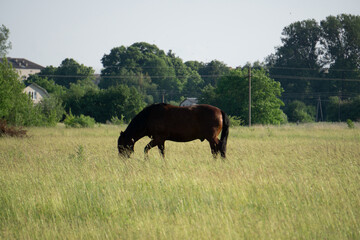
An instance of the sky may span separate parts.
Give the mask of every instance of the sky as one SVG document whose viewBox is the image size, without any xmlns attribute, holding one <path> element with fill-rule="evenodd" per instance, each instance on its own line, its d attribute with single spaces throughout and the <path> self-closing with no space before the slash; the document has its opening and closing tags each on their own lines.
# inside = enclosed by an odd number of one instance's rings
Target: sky
<svg viewBox="0 0 360 240">
<path fill-rule="evenodd" d="M 335 16 L 343 13 L 347 14 L 360 15 L 360 0 L 201 0 L 78 0 L 0 0 L 0 23 L 9 28 L 12 47 L 7 57 L 24 58 L 41 65 L 58 67 L 65 58 L 74 58 L 78 63 L 93 67 L 98 74 L 102 67 L 101 59 L 105 54 L 109 54 L 112 48 L 122 46 L 127 47 L 137 42 L 146 42 L 155 45 L 166 52 L 170 50 L 184 61 L 194 60 L 206 63 L 216 59 L 232 67 L 242 66 L 249 62 L 261 61 L 274 52 L 276 47 L 281 45 L 281 33 L 284 28 L 292 23 L 309 19 L 314 19 L 319 22 L 331 15 Z"/>
</svg>

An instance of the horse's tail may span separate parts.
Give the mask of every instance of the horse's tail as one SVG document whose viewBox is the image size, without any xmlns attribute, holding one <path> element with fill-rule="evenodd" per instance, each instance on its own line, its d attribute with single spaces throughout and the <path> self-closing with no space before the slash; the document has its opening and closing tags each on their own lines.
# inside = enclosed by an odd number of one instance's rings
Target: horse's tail
<svg viewBox="0 0 360 240">
<path fill-rule="evenodd" d="M 224 111 L 221 110 L 222 115 L 223 123 L 222 131 L 220 141 L 220 148 L 221 156 L 225 158 L 226 156 L 226 152 L 227 140 L 229 133 L 229 129 L 230 121 L 227 115 Z"/>
</svg>

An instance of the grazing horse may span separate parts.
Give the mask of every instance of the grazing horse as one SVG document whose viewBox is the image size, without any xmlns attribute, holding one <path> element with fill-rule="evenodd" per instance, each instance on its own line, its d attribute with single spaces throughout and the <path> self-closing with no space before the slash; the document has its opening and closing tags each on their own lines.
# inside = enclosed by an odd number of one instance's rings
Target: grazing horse
<svg viewBox="0 0 360 240">
<path fill-rule="evenodd" d="M 216 107 L 208 105 L 196 105 L 188 107 L 179 107 L 163 103 L 151 105 L 145 108 L 137 115 L 132 120 L 125 131 L 120 133 L 118 140 L 118 154 L 129 158 L 134 149 L 135 142 L 147 135 L 151 140 L 146 146 L 144 150 L 146 157 L 149 150 L 157 145 L 164 158 L 164 141 L 169 140 L 179 142 L 186 142 L 198 139 L 202 141 L 206 139 L 210 144 L 211 152 L 215 158 L 220 150 L 222 158 L 226 158 L 226 151 L 227 139 L 229 132 L 229 119 L 223 111 Z M 217 137 L 222 130 L 220 141 Z"/>
</svg>

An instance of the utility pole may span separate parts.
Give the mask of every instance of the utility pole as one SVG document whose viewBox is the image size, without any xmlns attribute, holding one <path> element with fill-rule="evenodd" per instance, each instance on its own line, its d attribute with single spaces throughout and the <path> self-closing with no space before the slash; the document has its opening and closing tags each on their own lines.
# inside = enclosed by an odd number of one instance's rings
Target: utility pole
<svg viewBox="0 0 360 240">
<path fill-rule="evenodd" d="M 249 114 L 249 127 L 251 127 L 251 67 L 249 64 L 248 72 L 249 88 L 249 108 L 248 106 Z"/>
<path fill-rule="evenodd" d="M 339 99 L 338 103 L 339 101 L 338 108 L 338 121 L 341 122 L 341 102 L 342 96 L 342 92 L 340 89 L 339 95 Z"/>
<path fill-rule="evenodd" d="M 320 97 L 318 98 L 317 107 L 316 118 L 316 122 L 323 121 L 323 115 L 321 102 L 321 98 Z M 319 110 L 320 112 L 320 118 L 319 115 Z"/>
</svg>

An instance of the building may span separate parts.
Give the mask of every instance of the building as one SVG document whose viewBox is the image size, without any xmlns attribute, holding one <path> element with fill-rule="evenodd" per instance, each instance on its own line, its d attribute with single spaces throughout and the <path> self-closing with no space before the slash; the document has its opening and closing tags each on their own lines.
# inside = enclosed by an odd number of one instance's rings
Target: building
<svg viewBox="0 0 360 240">
<path fill-rule="evenodd" d="M 181 107 L 188 106 L 196 105 L 198 102 L 197 98 L 187 98 L 181 102 L 180 105 Z"/>
<path fill-rule="evenodd" d="M 35 74 L 40 72 L 44 67 L 30 61 L 26 59 L 22 58 L 12 58 L 8 57 L 7 59 L 9 63 L 11 63 L 13 67 L 18 73 L 23 80 L 26 80 L 29 76 L 31 74 Z"/>
<path fill-rule="evenodd" d="M 7 60 L 17 72 L 21 78 L 22 80 L 26 80 L 31 74 L 35 74 L 40 72 L 44 67 L 28 60 L 23 58 L 12 58 L 8 57 Z M 26 88 L 22 91 L 27 94 L 32 101 L 36 104 L 40 102 L 43 98 L 49 97 L 48 93 L 45 89 L 34 83 L 29 83 L 31 84 L 26 84 Z"/>
<path fill-rule="evenodd" d="M 46 98 L 50 96 L 46 90 L 35 83 L 29 83 L 31 84 L 26 84 L 26 88 L 22 91 L 27 94 L 29 97 L 34 103 L 35 104 L 39 103 L 43 98 Z"/>
</svg>

